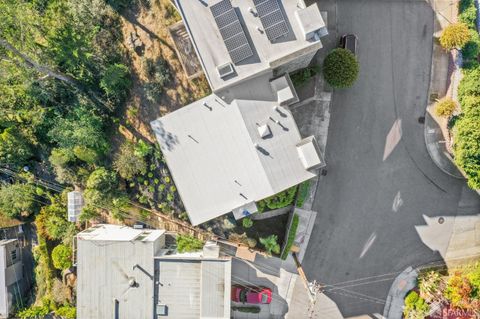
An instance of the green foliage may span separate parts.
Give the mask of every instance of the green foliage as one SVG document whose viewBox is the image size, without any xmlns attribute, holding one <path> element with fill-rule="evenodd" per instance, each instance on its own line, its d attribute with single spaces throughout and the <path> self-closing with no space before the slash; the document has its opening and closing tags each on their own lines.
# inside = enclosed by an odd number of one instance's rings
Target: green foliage
<svg viewBox="0 0 480 319">
<path fill-rule="evenodd" d="M 83 105 L 79 105 L 64 118 L 59 119 L 48 134 L 52 141 L 57 143 L 59 147 L 72 150 L 76 147 L 84 147 L 95 151 L 99 154 L 104 154 L 109 148 L 103 129 L 103 124 L 101 118 L 92 110 Z"/>
<path fill-rule="evenodd" d="M 464 23 L 471 29 L 476 29 L 476 21 L 477 17 L 476 15 L 477 11 L 473 0 L 460 0 L 459 3 L 458 10 L 459 8 L 459 21 Z"/>
<path fill-rule="evenodd" d="M 17 313 L 17 316 L 21 318 L 22 319 L 30 319 L 43 318 L 50 313 L 50 309 L 47 305 L 43 305 L 41 306 L 33 306 L 29 308 L 22 310 Z"/>
<path fill-rule="evenodd" d="M 296 202 L 296 206 L 302 208 L 305 200 L 309 194 L 311 183 L 309 180 L 300 184 L 298 188 L 298 192 Z"/>
<path fill-rule="evenodd" d="M 294 214 L 291 225 L 289 231 L 286 244 L 283 252 L 281 256 L 281 257 L 284 261 L 287 258 L 291 248 L 294 242 L 299 222 L 299 216 L 296 214 Z"/>
<path fill-rule="evenodd" d="M 75 319 L 76 317 L 76 308 L 73 306 L 62 306 L 55 310 L 55 315 L 60 316 L 67 319 Z"/>
<path fill-rule="evenodd" d="M 62 240 L 71 239 L 75 233 L 75 225 L 67 221 L 67 204 L 66 206 L 67 200 L 65 194 L 50 197 L 51 204 L 41 208 L 40 213 L 36 216 L 36 220 L 37 231 L 39 235 L 47 239 L 60 241 Z"/>
<path fill-rule="evenodd" d="M 447 50 L 457 49 L 461 49 L 470 39 L 471 34 L 468 26 L 464 23 L 457 23 L 451 24 L 444 28 L 440 37 L 440 43 L 443 48 Z"/>
<path fill-rule="evenodd" d="M 472 68 L 478 67 L 479 63 L 478 62 L 478 58 L 480 54 L 480 36 L 475 29 L 470 31 L 470 40 L 463 46 L 462 51 L 463 64 L 462 67 L 467 69 Z"/>
<path fill-rule="evenodd" d="M 204 243 L 200 240 L 192 236 L 188 235 L 186 235 L 178 234 L 176 238 L 177 249 L 179 253 L 197 251 L 202 249 Z"/>
<path fill-rule="evenodd" d="M 474 189 L 480 189 L 480 116 L 470 116 L 467 113 L 456 121 L 454 131 L 455 129 L 454 138 L 455 142 L 454 145 L 455 163 L 460 167 L 461 167 L 468 177 L 468 186 Z"/>
<path fill-rule="evenodd" d="M 108 66 L 100 82 L 100 87 L 106 92 L 107 96 L 115 98 L 117 101 L 121 101 L 127 96 L 128 90 L 131 85 L 131 81 L 129 77 L 129 71 L 128 67 L 119 63 Z"/>
<path fill-rule="evenodd" d="M 94 150 L 84 146 L 75 146 L 73 150 L 73 154 L 74 154 L 76 158 L 89 164 L 94 164 L 98 159 L 98 153 Z"/>
<path fill-rule="evenodd" d="M 460 272 L 456 272 L 450 276 L 447 285 L 445 292 L 445 296 L 450 302 L 453 307 L 466 309 L 470 308 L 472 295 L 473 291 L 473 288 L 468 278 L 464 273 Z"/>
<path fill-rule="evenodd" d="M 244 228 L 248 228 L 252 227 L 254 223 L 251 218 L 247 217 L 246 217 L 242 219 L 242 225 Z"/>
<path fill-rule="evenodd" d="M 438 116 L 445 117 L 447 118 L 452 116 L 457 106 L 455 101 L 454 101 L 450 98 L 445 97 L 444 99 L 438 100 L 436 104 L 435 105 L 435 114 Z"/>
<path fill-rule="evenodd" d="M 143 156 L 136 151 L 134 146 L 130 143 L 126 142 L 121 147 L 119 152 L 116 157 L 113 165 L 115 169 L 119 174 L 123 178 L 127 180 L 133 180 L 135 176 L 141 174 L 145 174 L 147 167 L 146 161 Z"/>
<path fill-rule="evenodd" d="M 87 181 L 87 189 L 92 189 L 101 191 L 106 193 L 110 193 L 114 191 L 117 187 L 118 183 L 116 175 L 112 172 L 102 167 L 100 167 L 91 173 Z"/>
<path fill-rule="evenodd" d="M 278 237 L 276 236 L 278 235 L 270 235 L 270 236 L 263 238 L 259 238 L 260 243 L 265 247 L 267 254 L 272 255 L 272 253 L 277 254 L 281 253 L 280 252 L 280 246 L 277 242 Z"/>
<path fill-rule="evenodd" d="M 232 310 L 241 312 L 246 313 L 252 313 L 257 314 L 255 313 L 260 313 L 261 310 L 260 307 L 256 306 L 232 306 Z"/>
<path fill-rule="evenodd" d="M 265 211 L 267 208 L 270 210 L 286 207 L 287 206 L 293 204 L 297 190 L 297 186 L 288 189 L 284 191 L 272 196 L 258 202 L 257 201 L 258 210 L 261 212 Z"/>
<path fill-rule="evenodd" d="M 35 199 L 35 188 L 28 184 L 18 184 L 5 184 L 0 187 L 0 213 L 7 217 L 11 218 L 15 218 L 20 217 L 24 212 L 28 215 L 36 212 L 38 208 L 37 203 Z"/>
<path fill-rule="evenodd" d="M 355 82 L 358 76 L 359 70 L 359 64 L 354 54 L 348 50 L 340 48 L 338 48 L 331 51 L 326 57 L 323 64 L 323 71 L 325 79 L 332 87 L 337 88 L 346 88 L 352 86 Z"/>
<path fill-rule="evenodd" d="M 87 180 L 84 195 L 85 202 L 88 206 L 107 209 L 112 209 L 112 213 L 116 209 L 124 209 L 122 208 L 119 201 L 117 207 L 111 207 L 116 205 L 114 205 L 113 201 L 121 196 L 117 189 L 118 189 L 118 181 L 115 173 L 104 168 L 100 167 L 91 173 Z"/>
<path fill-rule="evenodd" d="M 70 268 L 72 265 L 72 249 L 68 246 L 61 244 L 60 244 L 53 249 L 52 254 L 52 258 L 53 264 L 56 269 L 62 270 Z"/>
<path fill-rule="evenodd" d="M 290 76 L 293 84 L 297 88 L 302 86 L 307 83 L 309 79 L 310 79 L 316 75 L 320 72 L 320 66 L 316 65 L 313 65 L 295 72 Z"/>
<path fill-rule="evenodd" d="M 23 136 L 19 130 L 13 127 L 10 127 L 3 130 L 2 132 L 0 127 L 0 163 L 7 163 L 17 165 L 21 165 L 25 164 L 28 159 L 33 156 L 32 148 L 30 144 L 27 139 Z"/>
<path fill-rule="evenodd" d="M 461 81 L 458 88 L 458 97 L 461 104 L 463 105 L 463 98 L 467 96 L 480 96 L 480 81 L 477 79 L 480 79 L 480 67 L 469 70 L 463 70 L 464 76 Z"/>
<path fill-rule="evenodd" d="M 83 222 L 91 220 L 99 216 L 99 214 L 97 210 L 94 207 L 87 205 L 82 210 L 79 217 L 79 221 Z"/>
<path fill-rule="evenodd" d="M 153 149 L 151 145 L 142 140 L 139 140 L 137 144 L 135 144 L 135 149 L 134 151 L 135 155 L 143 158 L 151 154 L 151 153 Z"/>
<path fill-rule="evenodd" d="M 480 96 L 467 96 L 463 98 L 462 103 L 463 101 L 461 108 L 465 116 L 469 117 L 480 116 Z"/>
<path fill-rule="evenodd" d="M 406 319 L 424 319 L 428 313 L 430 309 L 429 305 L 425 301 L 425 300 L 418 295 L 415 291 L 411 291 L 405 299 L 404 315 Z"/>
</svg>

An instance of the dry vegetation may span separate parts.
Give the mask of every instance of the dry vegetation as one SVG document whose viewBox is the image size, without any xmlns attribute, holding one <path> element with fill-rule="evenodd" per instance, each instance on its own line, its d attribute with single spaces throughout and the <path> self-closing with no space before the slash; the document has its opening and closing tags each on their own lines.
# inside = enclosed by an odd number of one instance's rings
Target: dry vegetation
<svg viewBox="0 0 480 319">
<path fill-rule="evenodd" d="M 173 111 L 209 93 L 209 88 L 204 76 L 192 81 L 188 80 L 176 55 L 173 43 L 168 32 L 168 26 L 181 19 L 175 9 L 168 0 L 157 0 L 148 5 L 146 3 L 140 4 L 126 10 L 122 13 L 124 44 L 130 55 L 133 84 L 130 98 L 119 114 L 120 122 L 134 135 L 139 134 L 149 140 L 154 141 L 149 124 L 153 120 L 165 114 Z M 145 85 L 148 81 L 144 66 L 146 58 L 155 60 L 162 57 L 167 63 L 171 75 L 171 79 L 165 88 L 159 103 L 152 103 L 145 98 Z M 130 45 L 130 38 L 133 33 L 144 45 L 143 50 L 135 52 Z M 122 130 L 125 136 L 126 130 Z"/>
</svg>

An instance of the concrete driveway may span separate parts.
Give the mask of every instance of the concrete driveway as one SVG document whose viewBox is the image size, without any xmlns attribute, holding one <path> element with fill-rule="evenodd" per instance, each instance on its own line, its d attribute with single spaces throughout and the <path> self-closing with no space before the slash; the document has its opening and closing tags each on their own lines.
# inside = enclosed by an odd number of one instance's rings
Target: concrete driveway
<svg viewBox="0 0 480 319">
<path fill-rule="evenodd" d="M 462 180 L 451 178 L 440 171 L 432 162 L 426 151 L 422 125 L 418 120 L 425 112 L 430 75 L 433 21 L 433 10 L 427 1 L 361 0 L 320 0 L 320 9 L 329 11 L 329 18 L 336 16 L 337 34 L 354 33 L 359 37 L 359 58 L 361 69 L 358 81 L 352 89 L 334 91 L 326 155 L 328 175 L 321 178 L 313 208 L 318 214 L 303 265 L 309 278 L 327 284 L 325 291 L 337 304 L 345 317 L 383 312 L 385 300 L 394 277 L 408 267 L 441 260 L 441 256 L 424 245 L 414 226 L 426 224 L 423 216 L 453 216 L 457 214 L 464 198 L 469 198 L 472 206 L 460 208 L 461 213 L 472 213 L 478 201 Z"/>
</svg>

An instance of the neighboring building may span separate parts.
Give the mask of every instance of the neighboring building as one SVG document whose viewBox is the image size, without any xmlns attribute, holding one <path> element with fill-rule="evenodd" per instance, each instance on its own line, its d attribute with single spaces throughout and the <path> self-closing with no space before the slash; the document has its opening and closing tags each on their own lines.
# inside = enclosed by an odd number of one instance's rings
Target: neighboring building
<svg viewBox="0 0 480 319">
<path fill-rule="evenodd" d="M 186 254 L 177 254 L 175 248 L 171 248 L 166 245 L 167 234 L 162 230 L 134 229 L 126 226 L 108 225 L 97 225 L 78 234 L 76 238 L 77 248 L 77 319 L 102 319 L 106 318 L 127 319 L 190 318 L 230 318 L 230 282 L 231 260 L 221 257 L 215 247 L 208 247 L 202 252 Z"/>
<path fill-rule="evenodd" d="M 236 0 L 208 1 L 176 0 L 177 5 L 214 94 L 186 106 L 151 123 L 191 222 L 196 225 L 232 211 L 237 219 L 241 218 L 257 211 L 255 202 L 275 194 L 315 176 L 315 170 L 324 164 L 313 136 L 302 138 L 288 106 L 299 101 L 288 73 L 308 65 L 317 51 L 321 48 L 320 36 L 326 34 L 326 28 L 317 5 L 305 7 L 302 0 Z"/>
<path fill-rule="evenodd" d="M 7 239 L 5 240 L 0 240 L 0 318 L 8 318 L 14 308 L 21 300 L 26 288 L 26 284 L 24 278 L 24 273 L 21 248 L 18 239 Z"/>
<path fill-rule="evenodd" d="M 82 192 L 78 191 L 72 191 L 67 194 L 68 202 L 67 210 L 68 212 L 68 221 L 73 222 L 77 222 L 82 210 L 84 206 L 84 201 Z"/>
</svg>

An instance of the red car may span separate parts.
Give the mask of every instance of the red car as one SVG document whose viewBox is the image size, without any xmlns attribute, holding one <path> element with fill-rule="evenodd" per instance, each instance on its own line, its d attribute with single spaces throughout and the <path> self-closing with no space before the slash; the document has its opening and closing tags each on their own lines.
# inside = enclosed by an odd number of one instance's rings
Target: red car
<svg viewBox="0 0 480 319">
<path fill-rule="evenodd" d="M 256 288 L 258 287 L 246 287 L 234 285 L 231 290 L 231 300 L 235 302 L 239 302 L 253 304 L 267 304 L 271 303 L 272 297 L 272 292 L 270 288 L 262 287 Z"/>
</svg>

